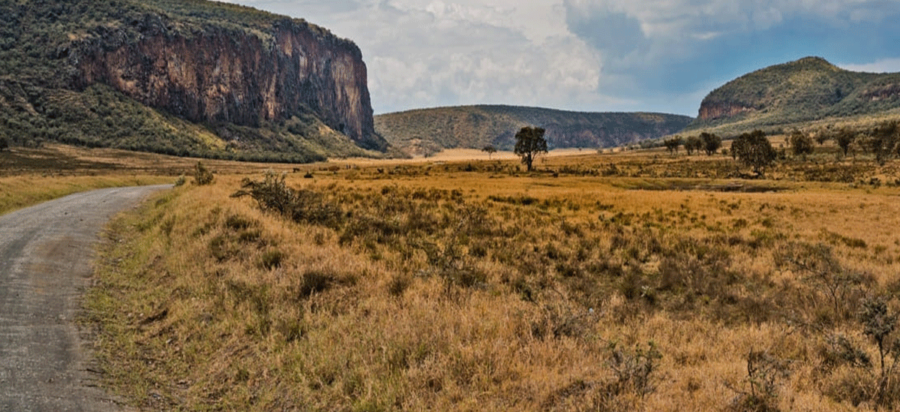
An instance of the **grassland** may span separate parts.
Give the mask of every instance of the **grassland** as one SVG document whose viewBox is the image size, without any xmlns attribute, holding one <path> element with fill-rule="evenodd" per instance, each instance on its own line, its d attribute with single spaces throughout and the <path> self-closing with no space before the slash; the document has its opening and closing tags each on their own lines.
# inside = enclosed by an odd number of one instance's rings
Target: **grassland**
<svg viewBox="0 0 900 412">
<path fill-rule="evenodd" d="M 96 348 L 106 383 L 132 403 L 148 409 L 207 410 L 871 410 L 900 407 L 900 386 L 892 366 L 899 353 L 880 352 L 894 343 L 900 263 L 898 161 L 881 166 L 865 154 L 844 158 L 827 146 L 806 160 L 786 158 L 767 171 L 768 180 L 739 180 L 747 172 L 726 156 L 673 156 L 659 150 L 557 157 L 536 163 L 541 171 L 528 175 L 512 160 L 310 166 L 302 171 L 275 165 L 266 184 L 260 168 L 220 172 L 212 186 L 186 185 L 161 195 L 141 210 L 114 221 L 101 255 L 96 287 L 88 293 L 84 322 L 97 330 Z M 276 189 L 284 203 L 231 196 L 241 189 Z M 885 335 L 872 332 L 873 318 L 889 331 Z"/>
</svg>

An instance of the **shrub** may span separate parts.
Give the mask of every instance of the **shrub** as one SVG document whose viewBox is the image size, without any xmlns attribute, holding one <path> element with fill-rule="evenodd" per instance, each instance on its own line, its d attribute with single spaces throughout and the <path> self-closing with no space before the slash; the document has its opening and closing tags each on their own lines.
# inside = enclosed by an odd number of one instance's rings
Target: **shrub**
<svg viewBox="0 0 900 412">
<path fill-rule="evenodd" d="M 195 168 L 194 184 L 199 185 L 207 185 L 212 184 L 214 180 L 214 176 L 212 172 L 207 169 L 199 160 Z"/>
<path fill-rule="evenodd" d="M 783 379 L 788 377 L 789 363 L 770 354 L 766 351 L 750 351 L 747 357 L 747 375 L 745 379 L 750 392 L 730 387 L 739 394 L 732 404 L 730 410 L 742 412 L 746 411 L 761 412 L 778 410 L 776 403 L 778 395 L 777 390 L 779 382 Z"/>
<path fill-rule="evenodd" d="M 255 181 L 245 178 L 242 184 L 242 189 L 234 193 L 231 197 L 238 197 L 249 196 L 256 200 L 259 207 L 264 211 L 273 211 L 291 219 L 296 222 L 303 222 L 322 225 L 335 228 L 340 225 L 342 214 L 340 207 L 333 203 L 326 200 L 323 194 L 310 190 L 302 190 L 296 191 L 288 187 L 285 182 L 285 175 L 277 176 L 273 171 L 267 172 L 263 181 Z"/>
<path fill-rule="evenodd" d="M 284 253 L 278 250 L 269 250 L 263 254 L 260 260 L 260 266 L 265 269 L 270 270 L 280 267 L 283 261 L 286 257 Z"/>
</svg>

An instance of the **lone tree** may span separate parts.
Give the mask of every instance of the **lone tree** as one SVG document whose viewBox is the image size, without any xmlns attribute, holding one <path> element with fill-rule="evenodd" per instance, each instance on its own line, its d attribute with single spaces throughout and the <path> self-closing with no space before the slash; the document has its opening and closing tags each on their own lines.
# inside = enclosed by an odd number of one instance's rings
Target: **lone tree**
<svg viewBox="0 0 900 412">
<path fill-rule="evenodd" d="M 489 155 L 489 161 L 491 158 L 492 154 L 496 152 L 497 151 L 495 147 L 492 145 L 489 144 L 485 146 L 482 149 L 483 152 L 487 152 Z"/>
<path fill-rule="evenodd" d="M 887 159 L 895 154 L 900 144 L 900 125 L 895 121 L 881 123 L 874 131 L 871 140 L 872 151 L 876 154 L 876 159 L 880 164 L 884 164 Z"/>
<path fill-rule="evenodd" d="M 792 133 L 789 139 L 789 143 L 795 156 L 804 156 L 808 154 L 812 154 L 814 150 L 813 139 L 805 133 L 795 129 Z"/>
<path fill-rule="evenodd" d="M 761 176 L 765 167 L 769 165 L 776 159 L 778 154 L 771 144 L 763 131 L 759 130 L 754 130 L 753 132 L 741 134 L 734 142 L 732 148 L 732 152 L 736 158 L 746 165 L 752 167 L 755 173 Z"/>
<path fill-rule="evenodd" d="M 682 145 L 684 139 L 680 136 L 675 136 L 670 138 L 663 141 L 663 143 L 667 150 L 671 153 L 678 153 L 678 147 Z"/>
<path fill-rule="evenodd" d="M 856 134 L 848 128 L 844 127 L 837 134 L 835 139 L 839 147 L 842 149 L 844 156 L 847 156 L 851 145 L 856 139 Z"/>
<path fill-rule="evenodd" d="M 522 163 L 526 165 L 528 172 L 532 171 L 533 167 L 533 163 L 535 159 L 539 154 L 548 152 L 547 143 L 544 137 L 545 129 L 538 127 L 524 127 L 515 135 L 516 143 L 514 151 L 521 159 Z"/>
<path fill-rule="evenodd" d="M 710 156 L 718 151 L 722 146 L 722 139 L 718 135 L 710 133 L 704 132 L 700 134 L 700 141 L 701 139 L 703 149 L 705 150 L 708 156 Z"/>
</svg>

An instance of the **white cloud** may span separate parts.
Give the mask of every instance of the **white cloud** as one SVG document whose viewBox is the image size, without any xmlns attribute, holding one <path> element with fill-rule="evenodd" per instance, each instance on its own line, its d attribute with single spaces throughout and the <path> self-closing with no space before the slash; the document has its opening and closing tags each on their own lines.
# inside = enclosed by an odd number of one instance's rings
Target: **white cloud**
<svg viewBox="0 0 900 412">
<path fill-rule="evenodd" d="M 900 58 L 888 58 L 865 64 L 840 64 L 839 66 L 847 70 L 859 72 L 876 73 L 895 73 L 900 72 Z"/>
<path fill-rule="evenodd" d="M 900 14 L 900 2 L 893 0 L 453 0 L 227 0 L 308 20 L 359 44 L 368 67 L 370 90 L 376 113 L 431 106 L 488 103 L 546 106 L 574 110 L 655 110 L 694 114 L 705 92 L 735 76 L 760 68 L 759 62 L 771 64 L 805 56 L 800 49 L 819 41 L 826 46 L 811 49 L 829 54 L 846 27 L 886 26 Z M 820 32 L 786 46 L 783 41 L 804 34 L 790 31 L 798 21 L 813 23 L 795 30 L 823 28 L 839 37 L 820 40 Z M 897 71 L 899 62 L 888 60 L 852 67 L 869 71 Z M 885 37 L 883 48 L 892 49 L 895 37 Z M 871 55 L 870 60 L 886 56 L 883 52 Z M 786 52 L 778 47 L 799 48 Z M 859 55 L 842 60 L 858 61 Z"/>
<path fill-rule="evenodd" d="M 368 67 L 370 92 L 376 113 L 430 106 L 490 103 L 548 106 L 573 109 L 604 100 L 597 95 L 601 64 L 598 52 L 568 31 L 562 0 L 523 1 L 518 0 L 336 0 L 331 2 L 302 0 L 265 1 L 235 0 L 235 2 L 307 19 L 357 43 L 361 49 Z"/>
</svg>

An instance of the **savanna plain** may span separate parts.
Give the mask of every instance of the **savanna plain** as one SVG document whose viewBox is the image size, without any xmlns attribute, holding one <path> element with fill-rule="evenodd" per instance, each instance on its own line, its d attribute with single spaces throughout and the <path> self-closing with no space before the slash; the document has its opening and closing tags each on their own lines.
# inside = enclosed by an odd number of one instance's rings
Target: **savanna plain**
<svg viewBox="0 0 900 412">
<path fill-rule="evenodd" d="M 183 182 L 110 223 L 98 255 L 96 280 L 86 295 L 80 325 L 91 333 L 104 385 L 135 406 L 155 410 L 327 410 L 339 411 L 424 410 L 734 410 L 890 410 L 900 406 L 900 333 L 897 329 L 900 289 L 900 160 L 881 162 L 861 151 L 846 156 L 829 141 L 807 156 L 785 156 L 766 170 L 764 179 L 745 179 L 749 170 L 728 156 L 672 154 L 659 149 L 607 153 L 583 152 L 540 158 L 532 174 L 512 158 L 491 159 L 476 153 L 467 160 L 345 161 L 300 166 L 192 160 L 98 149 L 75 149 L 63 146 L 0 153 L 6 175 L 0 179 L 0 210 L 8 210 L 49 197 L 49 183 L 80 189 L 116 184 Z"/>
</svg>

